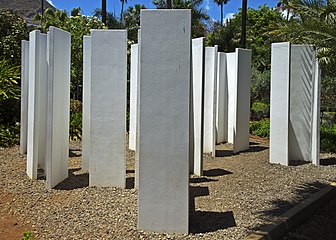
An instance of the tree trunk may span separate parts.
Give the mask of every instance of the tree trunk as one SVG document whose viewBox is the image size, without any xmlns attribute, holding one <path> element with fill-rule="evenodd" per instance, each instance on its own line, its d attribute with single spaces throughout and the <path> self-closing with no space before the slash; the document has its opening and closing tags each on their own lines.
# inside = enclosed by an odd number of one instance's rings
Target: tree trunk
<svg viewBox="0 0 336 240">
<path fill-rule="evenodd" d="M 246 30 L 247 14 L 247 0 L 242 0 L 242 31 L 241 42 L 241 46 L 242 48 L 246 48 Z"/>
<path fill-rule="evenodd" d="M 44 12 L 44 0 L 41 0 L 41 27 L 42 27 Z"/>
<path fill-rule="evenodd" d="M 106 0 L 102 0 L 102 21 L 106 26 L 106 11 L 107 13 L 106 6 Z"/>
<path fill-rule="evenodd" d="M 122 0 L 121 12 L 120 17 L 120 24 L 122 25 L 123 18 L 124 4 L 124 0 Z"/>
<path fill-rule="evenodd" d="M 166 5 L 167 10 L 168 9 L 172 9 L 172 0 L 167 0 Z"/>
<path fill-rule="evenodd" d="M 223 10 L 223 2 L 221 2 L 221 26 L 223 26 L 223 13 L 224 15 Z"/>
</svg>

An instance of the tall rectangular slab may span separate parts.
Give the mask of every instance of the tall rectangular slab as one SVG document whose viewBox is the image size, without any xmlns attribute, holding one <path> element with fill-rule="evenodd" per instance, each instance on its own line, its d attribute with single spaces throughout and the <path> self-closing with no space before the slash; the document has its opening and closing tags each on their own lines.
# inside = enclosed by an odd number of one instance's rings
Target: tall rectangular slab
<svg viewBox="0 0 336 240">
<path fill-rule="evenodd" d="M 312 128 L 312 134 L 311 138 L 312 142 L 311 153 L 312 163 L 316 165 L 320 165 L 320 156 L 319 158 L 320 152 L 320 103 L 321 81 L 321 71 L 320 69 L 318 60 L 316 58 L 315 63 L 314 81 L 313 92 L 313 107 Z"/>
<path fill-rule="evenodd" d="M 237 59 L 237 74 L 236 97 L 236 106 L 235 123 L 234 128 L 235 140 L 233 144 L 233 152 L 235 153 L 249 149 L 249 131 L 250 109 L 250 99 L 251 77 L 251 50 L 245 49 L 236 49 Z"/>
<path fill-rule="evenodd" d="M 193 125 L 192 123 L 193 131 L 193 151 L 192 158 L 190 166 L 191 172 L 201 177 L 203 173 L 203 127 L 204 91 L 203 87 L 204 83 L 204 70 L 205 46 L 204 37 L 200 38 L 192 39 L 192 105 Z"/>
<path fill-rule="evenodd" d="M 228 117 L 228 91 L 227 72 L 227 68 L 226 53 L 219 52 L 218 54 L 217 75 L 217 88 L 216 121 L 216 142 L 218 143 L 227 142 L 227 137 L 228 131 L 227 133 Z"/>
<path fill-rule="evenodd" d="M 140 114 L 140 109 L 139 111 L 140 105 L 140 61 L 141 41 L 141 29 L 139 29 L 138 32 L 138 50 L 137 69 L 138 67 L 137 76 L 137 98 L 136 111 L 136 115 L 139 116 Z M 138 189 L 139 185 L 139 151 L 136 151 L 135 154 L 135 189 Z M 139 117 L 137 117 L 136 120 L 136 149 L 139 149 Z"/>
<path fill-rule="evenodd" d="M 204 124 L 203 149 L 204 153 L 212 153 L 213 156 L 215 156 L 216 132 L 216 97 L 217 89 L 216 91 L 217 79 L 217 67 L 218 47 L 217 46 L 213 47 L 205 47 L 205 72 L 204 95 Z"/>
<path fill-rule="evenodd" d="M 90 142 L 90 110 L 91 88 L 91 36 L 84 36 L 83 39 L 83 109 L 82 113 L 83 118 L 82 121 L 82 167 L 89 170 Z"/>
<path fill-rule="evenodd" d="M 23 40 L 22 39 L 21 46 L 21 109 L 20 130 L 20 153 L 23 154 L 27 153 L 27 140 L 28 108 L 28 104 L 29 72 L 29 41 Z"/>
<path fill-rule="evenodd" d="M 149 231 L 187 233 L 189 228 L 189 167 L 190 93 L 191 41 L 191 10 L 142 10 L 141 15 L 140 86 L 139 150 L 139 169 L 140 173 L 138 199 L 138 228 Z"/>
<path fill-rule="evenodd" d="M 134 150 L 136 150 L 136 126 L 137 116 L 136 112 L 137 108 L 137 87 L 138 65 L 138 44 L 135 44 L 131 45 L 131 59 L 130 86 L 130 117 L 129 138 L 129 149 Z"/>
<path fill-rule="evenodd" d="M 45 165 L 46 142 L 47 112 L 47 63 L 46 58 L 47 38 L 47 34 L 41 34 L 39 30 L 30 32 L 29 41 L 29 84 L 28 95 L 28 121 L 27 144 L 27 175 L 33 179 L 37 179 L 37 169 L 39 167 L 44 169 Z"/>
<path fill-rule="evenodd" d="M 47 87 L 48 91 L 47 124 L 47 139 L 46 144 L 47 148 L 46 153 L 46 187 L 50 189 L 54 187 L 68 177 L 68 166 L 69 144 L 69 130 L 70 108 L 70 64 L 71 38 L 70 33 L 51 26 L 47 35 L 47 52 L 48 74 L 48 80 Z"/>
<path fill-rule="evenodd" d="M 90 126 L 90 143 L 89 186 L 105 186 L 125 188 L 126 184 L 125 138 L 126 130 L 126 92 L 127 70 L 127 32 L 124 30 L 91 30 L 91 93 Z"/>
<path fill-rule="evenodd" d="M 290 87 L 290 64 L 291 48 L 290 43 L 286 42 L 287 43 L 273 43 L 272 48 L 271 65 L 272 63 L 271 76 L 270 110 L 270 163 L 276 163 L 288 166 L 289 162 L 289 152 L 288 145 L 289 137 L 288 133 L 289 129 L 289 125 Z"/>
<path fill-rule="evenodd" d="M 227 58 L 227 71 L 228 93 L 228 120 L 227 131 L 228 133 L 227 138 L 227 142 L 233 144 L 235 141 L 235 129 L 234 131 L 235 121 L 236 117 L 235 117 L 237 106 L 236 100 L 237 86 L 237 56 L 236 52 L 232 52 L 234 53 L 228 53 L 226 54 Z"/>
<path fill-rule="evenodd" d="M 315 48 L 313 46 L 305 45 L 291 45 L 291 61 L 290 84 L 290 97 L 289 104 L 290 102 L 289 131 L 289 160 L 298 160 L 311 161 L 311 135 L 313 111 L 313 95 L 314 79 L 316 52 Z"/>
</svg>

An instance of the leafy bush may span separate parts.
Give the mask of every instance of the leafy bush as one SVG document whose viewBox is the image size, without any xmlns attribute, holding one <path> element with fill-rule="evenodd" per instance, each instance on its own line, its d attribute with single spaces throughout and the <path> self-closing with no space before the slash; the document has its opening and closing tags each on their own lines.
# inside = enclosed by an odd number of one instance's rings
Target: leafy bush
<svg viewBox="0 0 336 240">
<path fill-rule="evenodd" d="M 324 124 L 321 126 L 320 137 L 320 147 L 322 151 L 331 152 L 336 152 L 336 124 L 330 125 Z"/>
<path fill-rule="evenodd" d="M 20 143 L 20 127 L 18 123 L 17 125 L 13 126 L 0 125 L 0 146 L 3 147 L 10 147 Z"/>
<path fill-rule="evenodd" d="M 259 137 L 269 138 L 270 136 L 270 120 L 268 119 L 262 119 L 264 120 L 256 121 L 252 121 L 250 124 L 250 132 L 252 135 L 261 136 Z"/>
<path fill-rule="evenodd" d="M 4 59 L 0 61 L 0 101 L 6 100 L 9 99 L 19 99 L 20 95 L 20 89 L 18 83 L 20 79 L 20 71 L 19 67 L 13 66 L 12 66 L 8 60 Z"/>
<path fill-rule="evenodd" d="M 22 240 L 27 240 L 31 239 L 31 232 L 24 232 L 24 236 L 23 236 Z"/>
<path fill-rule="evenodd" d="M 260 102 L 255 102 L 252 104 L 251 111 L 251 119 L 254 120 L 259 120 L 265 118 L 269 118 L 270 110 L 270 106 L 271 105 Z"/>
<path fill-rule="evenodd" d="M 257 102 L 269 103 L 270 101 L 270 71 L 268 70 L 263 71 L 265 72 L 261 72 L 254 67 L 252 68 L 251 85 L 251 103 Z"/>
<path fill-rule="evenodd" d="M 70 104 L 70 121 L 69 132 L 70 140 L 81 140 L 82 134 L 82 104 L 80 101 L 71 99 Z"/>
</svg>

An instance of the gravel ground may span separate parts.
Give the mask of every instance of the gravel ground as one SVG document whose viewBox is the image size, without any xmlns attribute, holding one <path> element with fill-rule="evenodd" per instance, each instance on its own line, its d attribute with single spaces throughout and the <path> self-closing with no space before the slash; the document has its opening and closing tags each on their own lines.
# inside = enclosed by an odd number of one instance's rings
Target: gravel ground
<svg viewBox="0 0 336 240">
<path fill-rule="evenodd" d="M 192 176 L 190 187 L 190 235 L 177 234 L 162 234 L 140 231 L 136 229 L 137 209 L 137 191 L 133 189 L 134 183 L 134 152 L 127 151 L 127 181 L 128 189 L 124 190 L 113 188 L 88 187 L 88 173 L 80 168 L 81 160 L 81 142 L 70 142 L 69 178 L 52 190 L 45 190 L 45 182 L 41 173 L 38 181 L 31 181 L 25 174 L 26 157 L 19 154 L 18 147 L 0 150 L 0 239 L 18 239 L 24 231 L 32 231 L 35 239 L 224 239 L 242 239 L 262 225 L 272 222 L 280 215 L 330 182 L 335 181 L 336 175 L 336 154 L 321 154 L 323 165 L 319 167 L 298 162 L 294 166 L 286 167 L 278 165 L 272 165 L 268 163 L 268 143 L 255 137 L 251 142 L 250 151 L 233 155 L 229 144 L 217 145 L 217 158 L 205 155 L 204 172 L 204 177 Z"/>
</svg>

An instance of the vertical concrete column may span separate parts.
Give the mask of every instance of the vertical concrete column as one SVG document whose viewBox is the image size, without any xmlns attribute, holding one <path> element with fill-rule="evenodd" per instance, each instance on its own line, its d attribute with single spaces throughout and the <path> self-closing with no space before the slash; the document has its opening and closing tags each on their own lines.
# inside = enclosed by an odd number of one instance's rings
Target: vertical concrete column
<svg viewBox="0 0 336 240">
<path fill-rule="evenodd" d="M 204 68 L 205 48 L 204 37 L 200 38 L 192 39 L 192 110 L 193 122 L 192 126 L 193 136 L 193 152 L 190 166 L 191 172 L 201 177 L 203 173 L 203 128 L 204 92 L 204 87 L 203 89 L 204 81 Z"/>
<path fill-rule="evenodd" d="M 311 128 L 313 113 L 313 90 L 315 75 L 314 76 L 315 68 L 316 51 L 313 46 L 305 45 L 291 45 L 291 54 L 290 89 L 290 95 L 289 106 L 290 110 L 289 121 L 289 139 L 288 143 L 289 147 L 289 160 L 296 160 L 311 161 L 311 151 L 312 147 L 311 134 L 312 126 Z"/>
<path fill-rule="evenodd" d="M 71 38 L 70 33 L 51 26 L 47 35 L 47 52 L 48 74 L 47 93 L 48 91 L 47 112 L 47 128 L 46 151 L 46 188 L 52 188 L 68 177 L 69 136 L 70 101 L 70 76 Z"/>
<path fill-rule="evenodd" d="M 125 138 L 126 132 L 126 93 L 127 71 L 127 34 L 126 30 L 91 30 L 91 89 L 90 124 L 90 143 L 89 186 L 105 186 L 125 188 L 126 184 Z"/>
<path fill-rule="evenodd" d="M 205 47 L 205 71 L 204 94 L 204 122 L 203 151 L 206 153 L 212 153 L 213 156 L 215 156 L 216 132 L 216 104 L 217 96 L 216 98 L 217 88 L 217 66 L 218 50 L 218 46 L 213 47 Z"/>
<path fill-rule="evenodd" d="M 136 119 L 136 137 L 135 135 L 136 141 L 136 149 L 139 149 L 139 123 L 140 109 L 139 111 L 140 105 L 140 61 L 141 41 L 141 29 L 138 29 L 138 48 L 137 71 L 137 97 L 136 112 L 136 116 L 138 116 Z M 138 189 L 139 185 L 139 151 L 136 151 L 135 154 L 135 189 Z"/>
<path fill-rule="evenodd" d="M 39 167 L 44 169 L 45 165 L 46 141 L 47 97 L 47 63 L 46 58 L 47 38 L 47 34 L 41 34 L 39 30 L 30 32 L 29 41 L 29 67 L 28 110 L 28 121 L 27 144 L 27 175 L 33 179 L 37 179 L 37 169 Z"/>
<path fill-rule="evenodd" d="M 191 10 L 141 10 L 140 86 L 139 145 L 139 169 L 140 173 L 138 199 L 138 228 L 149 231 L 187 233 L 189 228 L 189 148 L 190 114 L 191 56 Z"/>
<path fill-rule="evenodd" d="M 27 138 L 28 106 L 28 99 L 29 77 L 29 41 L 23 40 L 22 39 L 21 46 L 21 109 L 20 130 L 20 153 L 23 154 L 27 153 Z"/>
<path fill-rule="evenodd" d="M 314 82 L 313 89 L 314 87 L 313 94 L 313 106 L 312 127 L 312 135 L 311 133 L 312 144 L 311 153 L 312 163 L 316 165 L 320 165 L 320 160 L 319 156 L 320 152 L 320 103 L 321 81 L 321 72 L 318 61 L 316 58 L 315 63 Z"/>
<path fill-rule="evenodd" d="M 228 89 L 228 122 L 227 131 L 228 133 L 227 142 L 233 144 L 235 141 L 235 135 L 236 137 L 234 130 L 235 120 L 236 108 L 237 110 L 236 101 L 236 96 L 237 88 L 236 90 L 237 80 L 237 56 L 236 52 L 232 52 L 234 53 L 228 53 L 226 54 L 227 58 L 227 67 Z"/>
<path fill-rule="evenodd" d="M 82 118 L 83 116 L 82 123 L 82 168 L 89 169 L 90 144 L 90 112 L 91 90 L 91 36 L 84 36 L 83 39 L 83 105 Z"/>
<path fill-rule="evenodd" d="M 219 52 L 218 54 L 217 75 L 217 102 L 216 107 L 217 105 L 216 112 L 216 143 L 228 142 L 227 141 L 227 135 L 228 107 L 227 109 L 228 103 L 228 91 L 227 68 L 226 53 Z"/>
<path fill-rule="evenodd" d="M 286 42 L 287 43 L 272 43 L 272 49 L 271 62 L 272 66 L 271 73 L 271 87 L 270 100 L 270 163 L 276 163 L 288 166 L 289 162 L 289 151 L 288 147 L 289 135 L 289 123 L 290 89 L 290 71 L 291 49 L 290 43 Z"/>
<path fill-rule="evenodd" d="M 138 65 L 138 44 L 135 44 L 131 45 L 131 60 L 130 69 L 131 67 L 130 76 L 130 113 L 129 134 L 129 149 L 134 150 L 136 150 L 136 126 L 137 116 L 136 112 L 137 108 L 137 87 Z"/>
</svg>

